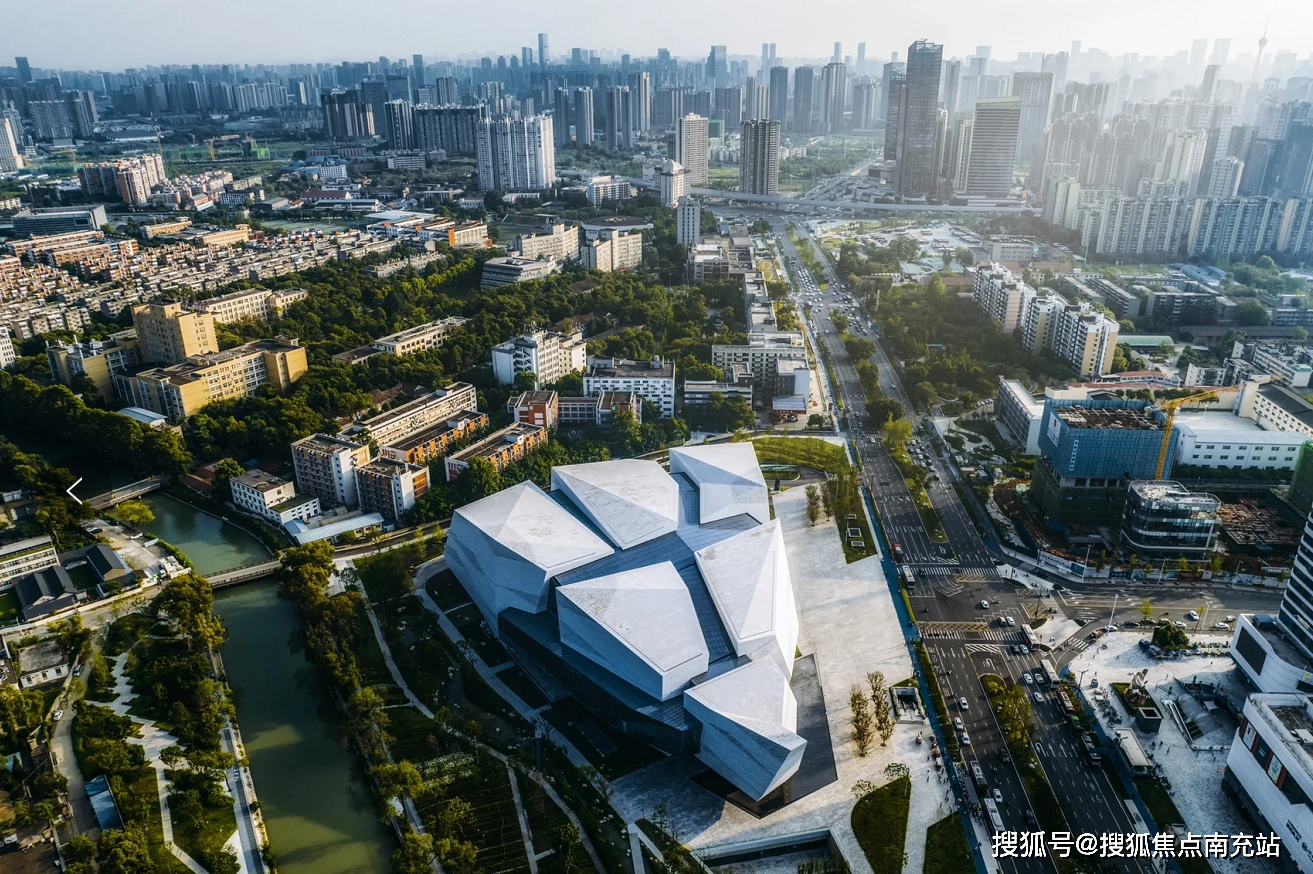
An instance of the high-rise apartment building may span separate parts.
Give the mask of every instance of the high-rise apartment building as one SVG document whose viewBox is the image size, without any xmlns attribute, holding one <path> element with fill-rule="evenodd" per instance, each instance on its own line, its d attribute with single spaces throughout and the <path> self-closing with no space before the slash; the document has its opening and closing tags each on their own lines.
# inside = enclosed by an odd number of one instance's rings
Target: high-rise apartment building
<svg viewBox="0 0 1313 874">
<path fill-rule="evenodd" d="M 878 84 L 865 77 L 854 83 L 852 90 L 852 127 L 854 131 L 874 129 L 878 124 Z"/>
<path fill-rule="evenodd" d="M 680 163 L 668 158 L 657 171 L 658 195 L 660 205 L 673 208 L 686 195 L 688 187 L 688 172 Z"/>
<path fill-rule="evenodd" d="M 1005 198 L 1011 191 L 1021 113 L 1021 99 L 1017 97 L 977 99 L 967 153 L 964 193 L 970 196 Z"/>
<path fill-rule="evenodd" d="M 388 458 L 380 458 L 355 467 L 357 502 L 362 512 L 377 512 L 392 523 L 400 522 L 405 513 L 414 507 L 416 500 L 427 493 L 429 486 L 429 471 L 427 467 Z"/>
<path fill-rule="evenodd" d="M 938 106 L 942 57 L 942 45 L 921 40 L 909 45 L 906 73 L 899 124 L 894 190 L 900 196 L 906 198 L 922 198 L 934 193 L 937 175 L 936 161 L 939 126 Z"/>
<path fill-rule="evenodd" d="M 0 173 L 10 173 L 18 171 L 26 166 L 26 158 L 20 152 L 18 146 L 18 136 L 9 118 L 0 116 Z"/>
<path fill-rule="evenodd" d="M 768 117 L 779 122 L 782 127 L 787 121 L 789 74 L 788 68 L 784 66 L 776 66 L 770 69 L 769 80 L 769 108 Z"/>
<path fill-rule="evenodd" d="M 1011 334 L 1022 322 L 1031 299 L 1035 297 L 1036 291 L 1002 265 L 993 262 L 978 267 L 975 273 L 972 295 L 977 306 L 997 324 L 1004 333 Z"/>
<path fill-rule="evenodd" d="M 614 150 L 633 149 L 633 127 L 632 93 L 628 86 L 612 86 L 606 91 L 607 101 L 606 113 L 607 125 L 607 146 Z"/>
<path fill-rule="evenodd" d="M 819 122 L 822 130 L 833 133 L 844 130 L 844 110 L 846 91 L 846 68 L 842 62 L 831 62 L 822 69 L 820 100 L 819 104 L 820 116 Z"/>
<path fill-rule="evenodd" d="M 592 88 L 583 87 L 575 90 L 575 144 L 578 149 L 592 146 L 596 124 L 595 120 Z"/>
<path fill-rule="evenodd" d="M 555 155 L 552 118 L 548 115 L 534 115 L 520 118 L 502 117 L 484 120 L 478 127 L 477 162 L 480 185 L 486 190 L 513 191 L 537 191 L 550 187 L 556 180 Z"/>
<path fill-rule="evenodd" d="M 652 124 L 652 90 L 650 73 L 644 71 L 628 74 L 628 84 L 631 94 L 630 98 L 632 112 L 631 128 L 634 132 L 645 133 L 651 130 Z"/>
<path fill-rule="evenodd" d="M 1233 156 L 1213 159 L 1209 173 L 1207 189 L 1200 192 L 1202 196 L 1209 198 L 1231 198 L 1237 196 L 1240 182 L 1244 166 L 1244 162 Z"/>
<path fill-rule="evenodd" d="M 750 119 L 744 121 L 740 146 L 740 192 L 760 195 L 775 195 L 778 189 L 780 141 L 780 122 L 773 119 Z"/>
<path fill-rule="evenodd" d="M 384 134 L 389 148 L 397 150 L 408 150 L 413 148 L 413 108 L 408 100 L 397 99 L 388 101 L 384 105 Z"/>
<path fill-rule="evenodd" d="M 538 62 L 541 67 L 546 67 L 549 63 L 549 42 L 547 33 L 539 33 L 537 38 L 538 42 Z"/>
<path fill-rule="evenodd" d="M 743 89 L 738 86 L 723 86 L 715 89 L 714 96 L 714 117 L 721 121 L 726 132 L 739 130 L 743 119 Z"/>
<path fill-rule="evenodd" d="M 744 119 L 756 119 L 766 117 L 769 111 L 769 98 L 767 86 L 757 76 L 748 76 L 744 88 Z"/>
<path fill-rule="evenodd" d="M 695 246 L 701 242 L 700 219 L 700 202 L 695 198 L 686 196 L 680 198 L 676 207 L 677 229 L 677 242 L 682 245 Z"/>
<path fill-rule="evenodd" d="M 689 186 L 704 186 L 709 182 L 708 163 L 709 157 L 708 118 L 690 113 L 679 119 L 676 125 L 676 153 L 675 160 L 687 171 L 687 182 Z"/>
<path fill-rule="evenodd" d="M 133 321 L 137 336 L 138 355 L 143 363 L 167 365 L 180 364 L 192 356 L 218 352 L 219 348 L 214 328 L 214 317 L 211 313 L 186 311 L 179 302 L 157 304 L 145 304 L 134 306 L 132 310 Z"/>
<path fill-rule="evenodd" d="M 446 105 L 436 106 L 421 105 L 414 108 L 412 116 L 414 147 L 425 152 L 442 150 L 451 155 L 477 155 L 477 133 L 480 123 L 488 118 L 489 110 L 483 104 L 469 106 Z"/>
<path fill-rule="evenodd" d="M 68 108 L 68 113 L 72 126 L 74 135 L 81 138 L 89 138 L 95 135 L 95 126 L 98 121 L 98 114 L 95 103 L 94 95 L 90 91 L 74 90 L 65 93 L 65 98 Z"/>
<path fill-rule="evenodd" d="M 30 100 L 27 104 L 28 116 L 32 123 L 34 135 L 39 140 L 70 139 L 73 135 L 73 127 L 69 117 L 67 104 L 61 100 Z"/>
<path fill-rule="evenodd" d="M 1087 304 L 1065 306 L 1055 314 L 1050 347 L 1055 354 L 1070 365 L 1079 379 L 1088 379 L 1110 372 L 1119 330 L 1118 323 L 1099 312 L 1091 310 Z"/>
<path fill-rule="evenodd" d="M 156 152 L 99 164 L 83 164 L 78 172 L 80 186 L 85 194 L 94 197 L 116 198 L 129 205 L 143 205 L 147 203 L 152 190 L 155 185 L 166 180 L 162 156 Z"/>
<path fill-rule="evenodd" d="M 887 162 L 896 160 L 901 137 L 902 114 L 905 105 L 906 75 L 898 70 L 889 74 L 887 81 L 886 131 L 883 148 L 883 157 Z"/>
<path fill-rule="evenodd" d="M 15 62 L 19 75 L 20 82 L 25 84 L 33 82 L 33 76 L 28 58 L 24 56 L 16 56 Z"/>
<path fill-rule="evenodd" d="M 557 87 L 554 92 L 553 113 L 554 139 L 558 149 L 566 147 L 571 143 L 571 129 L 572 121 L 570 113 L 570 100 L 569 89 L 565 87 Z"/>
<path fill-rule="evenodd" d="M 327 140 L 347 140 L 374 135 L 375 130 L 373 108 L 370 104 L 361 100 L 360 91 L 353 90 L 333 90 L 321 92 L 320 99 L 324 120 L 323 135 Z"/>
<path fill-rule="evenodd" d="M 810 132 L 812 128 L 814 77 L 814 68 L 807 66 L 802 66 L 794 69 L 794 101 L 790 127 L 791 131 L 804 134 Z"/>
<path fill-rule="evenodd" d="M 1019 123 L 1016 162 L 1018 169 L 1037 170 L 1043 165 L 1043 149 L 1045 145 L 1045 131 L 1049 121 L 1049 110 L 1052 94 L 1053 75 L 1046 72 L 1017 72 L 1012 75 L 1011 96 L 1019 98 L 1021 113 Z"/>
</svg>

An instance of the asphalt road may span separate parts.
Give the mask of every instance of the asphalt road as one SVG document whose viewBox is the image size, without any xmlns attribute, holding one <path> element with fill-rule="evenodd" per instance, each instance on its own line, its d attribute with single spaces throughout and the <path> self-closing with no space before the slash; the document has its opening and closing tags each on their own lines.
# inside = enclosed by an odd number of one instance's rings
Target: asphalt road
<svg viewBox="0 0 1313 874">
<path fill-rule="evenodd" d="M 799 293 L 810 298 L 812 325 L 831 358 L 836 392 L 849 412 L 849 434 L 861 456 L 865 479 L 888 539 L 900 547 L 899 563 L 912 566 L 917 580 L 910 598 L 951 712 L 940 716 L 959 720 L 971 744 L 963 744 L 965 761 L 980 761 L 991 795 L 996 788 L 1003 799 L 998 810 L 1007 830 L 1033 831 L 1026 818 L 1033 811 L 1014 763 L 1004 758 L 1005 742 L 980 684 L 980 674 L 995 673 L 1024 685 L 1024 675 L 1034 671 L 1040 656 L 1013 651 L 1024 640 L 1020 627 L 1028 617 L 1024 608 L 1030 593 L 1001 576 L 997 569 L 1002 560 L 986 547 L 952 485 L 952 471 L 936 454 L 928 439 L 920 437 L 908 445 L 916 460 L 936 473 L 926 489 L 940 518 L 945 540 L 936 542 L 927 531 L 905 481 L 864 412 L 865 398 L 853 364 L 828 315 L 836 308 L 846 307 L 843 286 L 823 253 L 809 236 L 800 236 L 822 266 L 829 289 L 823 294 L 785 231 L 782 218 L 772 219 Z M 1074 831 L 1130 833 L 1135 830 L 1118 794 L 1102 769 L 1090 769 L 1078 753 L 1077 740 L 1063 722 L 1061 708 L 1051 700 L 1035 701 L 1034 747 Z M 921 423 L 897 378 L 894 367 L 877 340 L 875 357 L 884 394 L 902 403 L 915 430 Z M 1052 860 L 1000 859 L 1007 872 L 1052 872 Z M 1093 603 L 1099 596 L 1073 594 L 1066 607 L 1104 614 L 1101 606 Z M 1119 869 L 1128 872 L 1142 870 L 1127 859 Z M 1137 614 L 1139 601 L 1129 601 L 1126 609 Z M 967 708 L 961 710 L 956 702 L 965 697 Z"/>
</svg>

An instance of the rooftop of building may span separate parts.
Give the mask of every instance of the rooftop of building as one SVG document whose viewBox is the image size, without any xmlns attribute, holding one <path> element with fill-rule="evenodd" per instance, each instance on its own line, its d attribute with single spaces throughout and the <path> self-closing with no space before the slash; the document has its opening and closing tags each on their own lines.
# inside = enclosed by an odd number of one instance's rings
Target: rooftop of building
<svg viewBox="0 0 1313 874">
<path fill-rule="evenodd" d="M 47 669 L 67 663 L 67 658 L 61 645 L 57 640 L 50 639 L 28 646 L 19 651 L 18 658 L 20 669 L 23 673 L 30 673 Z"/>
<path fill-rule="evenodd" d="M 1209 504 L 1215 508 L 1219 502 L 1214 496 L 1205 493 L 1193 492 L 1180 483 L 1164 480 L 1134 480 L 1129 485 L 1129 489 L 1143 500 L 1151 502 L 1162 502 L 1169 501 L 1179 504 Z"/>
<path fill-rule="evenodd" d="M 357 450 L 364 448 L 364 444 L 357 443 L 343 437 L 318 433 L 306 437 L 292 443 L 294 449 L 312 450 L 331 453 L 335 453 L 344 450 Z"/>
<path fill-rule="evenodd" d="M 436 331 L 444 330 L 462 325 L 469 321 L 464 317 L 454 316 L 417 325 L 377 339 L 375 343 L 392 342 L 398 342 L 417 337 L 423 336 Z"/>
<path fill-rule="evenodd" d="M 280 487 L 289 483 L 291 481 L 273 475 L 258 468 L 254 468 L 234 477 L 233 480 L 254 489 L 264 492 Z"/>
<path fill-rule="evenodd" d="M 280 513 L 285 512 L 295 507 L 314 502 L 318 500 L 317 496 L 308 493 L 295 495 L 270 507 L 273 512 Z"/>
<path fill-rule="evenodd" d="M 454 382 L 443 388 L 424 393 L 420 396 L 401 405 L 359 422 L 359 427 L 372 430 L 377 430 L 394 422 L 414 414 L 427 407 L 441 402 L 448 396 L 454 393 L 463 393 L 473 388 L 470 384 L 462 382 Z"/>
<path fill-rule="evenodd" d="M 380 457 L 360 466 L 356 469 L 361 473 L 388 476 L 396 476 L 414 470 L 423 469 L 418 466 L 402 461 Z"/>
<path fill-rule="evenodd" d="M 522 423 L 515 423 L 489 435 L 472 445 L 454 454 L 450 457 L 458 461 L 466 462 L 477 457 L 488 457 L 494 455 L 507 443 L 516 443 L 545 430 L 539 426 Z"/>
<path fill-rule="evenodd" d="M 553 391 L 526 391 L 510 399 L 507 406 L 517 406 L 542 405 L 551 404 L 557 396 L 557 392 Z"/>
<path fill-rule="evenodd" d="M 598 377 L 639 378 L 673 378 L 675 373 L 675 365 L 673 361 L 659 358 L 643 361 L 637 361 L 625 359 L 593 359 L 589 365 L 588 375 Z"/>
<path fill-rule="evenodd" d="M 1163 426 L 1147 408 L 1095 408 L 1075 406 L 1053 406 L 1053 413 L 1072 428 L 1089 429 L 1109 429 L 1161 431 Z"/>
<path fill-rule="evenodd" d="M 1301 396 L 1292 390 L 1284 386 L 1273 383 L 1266 383 L 1259 386 L 1259 393 L 1264 397 L 1277 405 L 1304 423 L 1313 425 L 1313 407 Z"/>
<path fill-rule="evenodd" d="M 554 263 L 553 259 L 533 259 L 514 256 L 505 256 L 487 259 L 484 264 L 485 269 L 490 265 L 494 265 L 499 267 L 518 268 L 524 268 L 536 265 L 542 266 Z"/>
<path fill-rule="evenodd" d="M 1041 415 L 1044 407 L 1044 401 L 1035 397 L 1019 380 L 1011 379 L 1000 380 L 1000 385 L 1015 401 L 1023 406 L 1031 413 L 1035 415 Z"/>
<path fill-rule="evenodd" d="M 1175 426 L 1187 428 L 1194 433 L 1209 432 L 1253 432 L 1257 434 L 1270 433 L 1275 435 L 1283 432 L 1267 432 L 1254 420 L 1235 415 L 1230 411 L 1216 410 L 1214 411 L 1204 411 L 1178 412 L 1175 421 Z"/>
<path fill-rule="evenodd" d="M 463 429 L 469 426 L 472 422 L 486 418 L 486 414 L 476 411 L 463 411 L 453 415 L 440 423 L 404 437 L 390 441 L 387 445 L 391 448 L 404 452 L 429 442 L 436 437 L 448 432 Z"/>
</svg>

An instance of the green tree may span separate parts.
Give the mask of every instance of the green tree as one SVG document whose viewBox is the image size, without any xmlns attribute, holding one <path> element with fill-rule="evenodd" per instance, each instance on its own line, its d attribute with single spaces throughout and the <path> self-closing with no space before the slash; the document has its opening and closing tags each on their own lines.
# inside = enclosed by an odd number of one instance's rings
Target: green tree
<svg viewBox="0 0 1313 874">
<path fill-rule="evenodd" d="M 1184 649 L 1190 646 L 1189 638 L 1185 631 L 1172 624 L 1161 624 L 1155 628 L 1152 640 L 1153 644 L 1163 649 Z"/>
<path fill-rule="evenodd" d="M 893 451 L 902 451 L 906 443 L 911 440 L 913 434 L 911 424 L 906 419 L 888 420 L 881 429 L 885 444 Z"/>
<path fill-rule="evenodd" d="M 884 676 L 882 672 L 870 672 L 867 676 L 872 706 L 872 716 L 874 728 L 881 738 L 882 745 L 886 745 L 896 727 L 896 721 L 894 717 Z"/>
<path fill-rule="evenodd" d="M 821 513 L 821 492 L 817 485 L 811 484 L 806 487 L 805 491 L 807 504 L 806 511 L 807 518 L 812 526 L 815 526 L 819 520 Z"/>
<path fill-rule="evenodd" d="M 867 360 L 873 356 L 875 351 L 875 346 L 874 342 L 864 337 L 857 337 L 850 335 L 845 335 L 843 339 L 844 344 L 854 362 Z"/>
<path fill-rule="evenodd" d="M 1176 563 L 1176 568 L 1179 573 L 1184 573 L 1190 571 L 1190 563 L 1186 558 L 1182 557 Z"/>
<path fill-rule="evenodd" d="M 226 632 L 220 619 L 213 614 L 214 591 L 206 580 L 193 574 L 185 574 L 170 581 L 153 605 L 158 616 L 170 622 L 180 635 L 188 641 L 189 647 L 198 644 L 208 647 L 218 647 L 226 638 Z"/>
<path fill-rule="evenodd" d="M 232 458 L 224 458 L 217 463 L 214 469 L 213 492 L 214 497 L 220 500 L 232 500 L 231 485 L 232 479 L 243 474 L 245 470 L 241 464 Z"/>
<path fill-rule="evenodd" d="M 431 874 L 431 862 L 436 854 L 432 835 L 420 834 L 408 830 L 402 837 L 401 846 L 393 853 L 392 862 L 398 874 Z"/>
<path fill-rule="evenodd" d="M 403 760 L 396 763 L 383 763 L 373 768 L 373 775 L 378 787 L 379 794 L 385 799 L 415 797 L 424 785 L 423 777 L 411 762 Z"/>
<path fill-rule="evenodd" d="M 858 755 L 864 757 L 867 753 L 873 741 L 873 720 L 869 700 L 859 685 L 853 684 L 850 689 L 850 712 L 852 723 L 852 738 L 857 748 Z"/>
<path fill-rule="evenodd" d="M 1146 598 L 1139 607 L 1139 610 L 1144 620 L 1151 620 L 1154 610 L 1153 606 L 1150 599 Z"/>
<path fill-rule="evenodd" d="M 1237 302 L 1235 309 L 1235 317 L 1237 325 L 1248 327 L 1264 326 L 1270 323 L 1270 316 L 1268 310 L 1261 302 L 1254 298 L 1248 298 Z"/>
<path fill-rule="evenodd" d="M 828 479 L 820 490 L 821 506 L 825 516 L 828 518 L 833 516 L 836 494 L 839 483 L 839 479 Z"/>
<path fill-rule="evenodd" d="M 477 500 L 499 492 L 504 486 L 501 471 L 488 459 L 476 457 L 471 459 L 468 470 L 462 473 L 462 479 L 467 479 L 469 492 L 472 500 Z"/>
<path fill-rule="evenodd" d="M 156 869 L 150 854 L 149 847 L 145 833 L 135 827 L 124 830 L 112 829 L 102 833 L 98 843 L 97 858 L 100 874 L 154 874 Z"/>
<path fill-rule="evenodd" d="M 116 506 L 113 510 L 105 513 L 111 518 L 135 529 L 154 521 L 155 517 L 149 506 L 142 502 L 136 501 L 127 501 Z"/>
</svg>

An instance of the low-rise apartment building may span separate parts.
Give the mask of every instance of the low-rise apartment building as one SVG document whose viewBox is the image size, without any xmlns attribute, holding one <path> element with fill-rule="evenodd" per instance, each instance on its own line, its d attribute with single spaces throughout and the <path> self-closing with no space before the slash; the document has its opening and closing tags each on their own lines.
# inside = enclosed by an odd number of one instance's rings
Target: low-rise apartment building
<svg viewBox="0 0 1313 874">
<path fill-rule="evenodd" d="M 675 406 L 675 363 L 655 357 L 650 360 L 640 362 L 623 359 L 593 359 L 584 377 L 584 394 L 589 397 L 598 396 L 606 392 L 632 392 L 660 409 L 662 417 L 673 417 Z"/>
<path fill-rule="evenodd" d="M 407 355 L 439 348 L 452 330 L 466 323 L 468 319 L 461 317 L 449 317 L 415 326 L 377 339 L 373 342 L 374 347 L 383 353 L 397 355 Z"/>
<path fill-rule="evenodd" d="M 212 314 L 215 324 L 224 324 L 251 318 L 266 322 L 279 315 L 294 302 L 304 299 L 309 293 L 304 287 L 274 291 L 263 289 L 249 289 L 195 302 L 192 306 L 194 311 Z"/>
<path fill-rule="evenodd" d="M 393 523 L 400 522 L 404 514 L 414 506 L 417 499 L 427 493 L 429 486 L 429 472 L 427 467 L 389 458 L 378 458 L 356 468 L 356 482 L 357 498 L 361 511 L 367 513 L 376 512 Z"/>
<path fill-rule="evenodd" d="M 91 381 L 102 399 L 108 399 L 114 396 L 113 374 L 129 371 L 139 365 L 135 331 L 129 330 L 114 334 L 106 341 L 97 340 L 46 347 L 47 361 L 53 379 L 70 387 L 79 377 L 85 377 Z"/>
<path fill-rule="evenodd" d="M 464 247 L 478 248 L 483 246 L 488 235 L 488 230 L 486 222 L 476 221 L 470 221 L 457 224 L 448 229 L 448 245 L 453 248 Z"/>
<path fill-rule="evenodd" d="M 0 543 L 0 584 L 7 584 L 27 574 L 57 565 L 59 560 L 51 538 L 45 535 L 36 537 Z"/>
<path fill-rule="evenodd" d="M 538 331 L 520 336 L 492 348 L 491 354 L 493 373 L 498 382 L 504 385 L 513 384 L 519 373 L 532 373 L 536 375 L 538 386 L 554 384 L 568 374 L 585 369 L 587 362 L 586 344 L 580 331 L 568 335 L 558 332 Z"/>
<path fill-rule="evenodd" d="M 523 458 L 529 452 L 547 441 L 548 429 L 537 426 L 516 423 L 497 431 L 463 450 L 448 456 L 444 462 L 447 481 L 456 480 L 474 458 L 488 459 L 498 471 Z"/>
<path fill-rule="evenodd" d="M 488 288 L 545 278 L 560 271 L 561 262 L 552 258 L 536 259 L 508 256 L 488 259 L 482 267 L 481 287 Z"/>
<path fill-rule="evenodd" d="M 164 415 L 173 423 L 179 423 L 211 402 L 252 396 L 261 385 L 270 384 L 280 392 L 285 391 L 307 371 L 306 352 L 296 338 L 279 337 L 254 341 L 220 352 L 192 356 L 180 364 L 112 374 L 117 394 L 130 404 Z"/>
<path fill-rule="evenodd" d="M 460 412 L 438 424 L 400 438 L 380 447 L 381 457 L 413 464 L 425 464 L 448 455 L 456 443 L 469 438 L 489 426 L 489 418 L 486 413 L 470 410 Z"/>
<path fill-rule="evenodd" d="M 455 382 L 365 420 L 360 421 L 347 430 L 346 435 L 362 442 L 372 441 L 379 446 L 389 446 L 411 435 L 445 422 L 455 415 L 477 410 L 477 391 L 470 383 Z"/>
<path fill-rule="evenodd" d="M 240 508 L 281 527 L 293 519 L 305 520 L 321 514 L 319 498 L 313 495 L 298 495 L 293 481 L 273 475 L 255 468 L 229 480 L 233 503 Z"/>
</svg>

